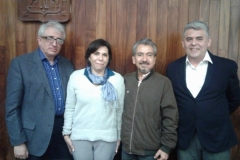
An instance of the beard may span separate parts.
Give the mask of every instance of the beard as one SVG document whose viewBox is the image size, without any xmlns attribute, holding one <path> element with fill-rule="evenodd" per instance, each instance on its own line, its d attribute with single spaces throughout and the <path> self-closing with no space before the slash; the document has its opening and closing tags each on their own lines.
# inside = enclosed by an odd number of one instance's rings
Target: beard
<svg viewBox="0 0 240 160">
<path fill-rule="evenodd" d="M 143 74 L 146 74 L 150 72 L 150 70 L 145 68 L 143 69 L 140 68 L 137 70 Z"/>
</svg>

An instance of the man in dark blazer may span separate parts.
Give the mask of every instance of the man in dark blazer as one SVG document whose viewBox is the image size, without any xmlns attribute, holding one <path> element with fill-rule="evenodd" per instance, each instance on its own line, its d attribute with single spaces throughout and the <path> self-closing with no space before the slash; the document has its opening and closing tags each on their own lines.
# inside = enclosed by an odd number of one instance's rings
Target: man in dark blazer
<svg viewBox="0 0 240 160">
<path fill-rule="evenodd" d="M 171 80 L 177 101 L 179 112 L 179 122 L 178 131 L 177 154 L 179 160 L 230 160 L 230 148 L 238 143 L 230 118 L 230 114 L 236 110 L 239 105 L 240 98 L 239 83 L 237 72 L 238 67 L 234 61 L 228 59 L 215 56 L 207 50 L 211 43 L 208 27 L 204 22 L 197 21 L 187 24 L 183 33 L 182 45 L 187 55 L 169 64 L 167 68 L 167 76 Z"/>
<path fill-rule="evenodd" d="M 73 65 L 65 58 L 59 55 L 62 45 L 66 36 L 64 28 L 59 22 L 51 21 L 41 25 L 38 32 L 38 41 L 39 47 L 36 51 L 14 58 L 11 63 L 7 77 L 6 112 L 6 123 L 11 144 L 14 148 L 14 154 L 16 158 L 35 160 L 42 160 L 47 157 L 50 160 L 66 160 L 73 159 L 62 136 L 63 116 L 65 107 L 66 89 L 69 77 L 74 70 Z"/>
</svg>

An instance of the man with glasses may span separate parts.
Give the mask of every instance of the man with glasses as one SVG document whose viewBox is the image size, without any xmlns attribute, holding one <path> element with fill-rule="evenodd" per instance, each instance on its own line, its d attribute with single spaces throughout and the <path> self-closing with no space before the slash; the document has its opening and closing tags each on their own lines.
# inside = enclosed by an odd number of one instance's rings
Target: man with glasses
<svg viewBox="0 0 240 160">
<path fill-rule="evenodd" d="M 62 136 L 63 116 L 65 103 L 67 83 L 70 75 L 74 70 L 73 65 L 65 58 L 59 55 L 62 45 L 66 36 L 64 28 L 60 23 L 53 21 L 49 21 L 49 22 L 41 25 L 38 32 L 38 38 L 37 38 L 39 47 L 36 51 L 14 58 L 11 63 L 8 73 L 7 80 L 6 109 L 6 122 L 11 144 L 14 148 L 14 153 L 15 157 L 20 159 L 41 160 L 47 158 L 50 160 L 71 160 L 72 157 Z"/>
</svg>

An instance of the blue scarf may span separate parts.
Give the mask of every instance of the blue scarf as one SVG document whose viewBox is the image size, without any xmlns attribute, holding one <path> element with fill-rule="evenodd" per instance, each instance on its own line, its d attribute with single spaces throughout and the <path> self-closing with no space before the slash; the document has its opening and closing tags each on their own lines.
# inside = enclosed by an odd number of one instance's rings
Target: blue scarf
<svg viewBox="0 0 240 160">
<path fill-rule="evenodd" d="M 107 67 L 104 73 L 103 77 L 95 75 L 92 73 L 91 68 L 90 66 L 87 66 L 85 70 L 86 75 L 90 81 L 94 84 L 98 85 L 102 85 L 102 93 L 104 100 L 105 100 L 109 103 L 113 102 L 117 100 L 117 96 L 114 86 L 109 82 L 108 81 L 109 76 L 113 75 L 114 74 L 112 70 L 108 68 Z"/>
</svg>

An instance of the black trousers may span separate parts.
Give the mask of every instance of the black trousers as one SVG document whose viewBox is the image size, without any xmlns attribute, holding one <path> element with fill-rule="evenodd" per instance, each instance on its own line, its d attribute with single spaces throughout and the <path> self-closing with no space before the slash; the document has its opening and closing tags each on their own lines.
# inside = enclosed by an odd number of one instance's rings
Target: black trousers
<svg viewBox="0 0 240 160">
<path fill-rule="evenodd" d="M 73 158 L 69 151 L 67 146 L 62 135 L 62 129 L 64 121 L 64 120 L 63 116 L 55 116 L 55 118 L 53 130 L 51 138 L 50 143 L 46 151 L 43 156 L 39 157 L 33 155 L 29 155 L 29 158 L 26 160 L 73 160 Z"/>
</svg>

